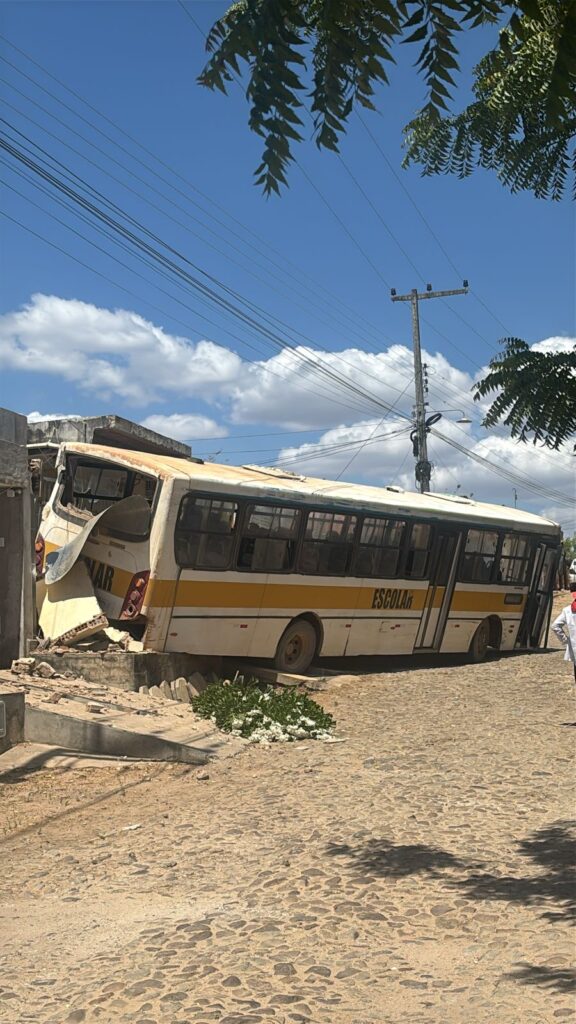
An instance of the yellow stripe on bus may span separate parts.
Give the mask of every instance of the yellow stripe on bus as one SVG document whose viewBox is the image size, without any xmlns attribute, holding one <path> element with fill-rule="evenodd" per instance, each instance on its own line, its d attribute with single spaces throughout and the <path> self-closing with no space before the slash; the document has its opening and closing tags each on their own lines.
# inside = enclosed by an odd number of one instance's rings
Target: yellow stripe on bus
<svg viewBox="0 0 576 1024">
<path fill-rule="evenodd" d="M 451 611 L 472 612 L 476 611 L 483 612 L 500 612 L 517 613 L 523 610 L 526 598 L 525 594 L 514 594 L 515 598 L 521 598 L 517 603 L 506 603 L 505 599 L 507 592 L 503 591 L 456 591 L 451 602 Z"/>
<path fill-rule="evenodd" d="M 387 585 L 373 586 L 351 586 L 273 583 L 244 581 L 168 580 L 151 579 L 148 586 L 145 601 L 147 608 L 196 608 L 276 609 L 367 610 L 378 612 L 411 611 L 421 612 L 426 606 L 429 588 L 395 587 L 392 582 Z M 505 603 L 506 590 L 496 591 L 454 591 L 449 612 L 522 612 L 527 595 L 519 593 L 517 603 Z M 132 576 L 130 572 L 114 565 L 110 593 L 121 599 L 125 598 Z M 437 587 L 431 604 L 434 609 L 440 608 L 444 597 L 444 587 Z M 47 543 L 46 552 L 56 550 L 59 546 Z"/>
<path fill-rule="evenodd" d="M 300 609 L 361 610 L 373 609 L 383 611 L 405 610 L 422 611 L 426 604 L 428 589 L 381 587 L 345 587 L 334 585 L 233 582 L 180 580 L 174 597 L 174 582 L 154 580 L 150 584 L 146 604 L 162 607 L 173 605 L 178 608 L 184 607 L 266 609 Z M 505 603 L 505 592 L 456 591 L 453 596 L 450 611 L 478 611 L 483 612 L 522 611 L 526 596 L 520 594 L 521 602 L 511 605 Z M 445 588 L 436 588 L 432 608 L 441 608 Z M 375 594 L 384 595 L 380 603 L 375 603 Z"/>
</svg>

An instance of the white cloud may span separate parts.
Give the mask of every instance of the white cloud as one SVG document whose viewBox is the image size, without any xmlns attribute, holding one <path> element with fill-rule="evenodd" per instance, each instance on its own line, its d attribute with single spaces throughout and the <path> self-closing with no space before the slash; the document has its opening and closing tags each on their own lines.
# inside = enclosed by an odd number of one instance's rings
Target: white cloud
<svg viewBox="0 0 576 1024">
<path fill-rule="evenodd" d="M 554 336 L 536 343 L 530 347 L 535 351 L 546 353 L 550 353 L 571 352 L 574 348 L 576 344 L 576 338 L 568 336 Z"/>
<path fill-rule="evenodd" d="M 384 414 L 384 405 L 392 405 L 397 411 L 410 412 L 413 401 L 413 372 L 412 353 L 407 347 L 397 344 L 380 353 L 365 352 L 354 348 L 339 352 L 311 351 L 304 348 L 282 352 L 268 360 L 245 367 L 237 386 L 232 389 L 232 420 L 236 423 L 267 423 L 294 429 L 309 427 L 328 426 L 339 420 L 356 418 L 363 413 L 377 415 L 379 407 Z M 454 391 L 468 400 L 473 379 L 467 374 L 450 365 L 443 355 L 426 353 L 425 358 L 429 369 L 430 401 L 433 406 L 455 404 Z M 341 386 L 325 371 L 345 379 L 354 387 L 371 393 L 373 401 Z"/>
<path fill-rule="evenodd" d="M 201 415 L 175 413 L 170 415 L 154 414 L 149 416 L 141 422 L 143 426 L 177 440 L 188 440 L 200 438 L 208 438 L 227 435 L 228 431 L 213 420 Z"/>
<path fill-rule="evenodd" d="M 378 354 L 351 348 L 341 352 L 287 350 L 258 363 L 249 363 L 227 348 L 207 340 L 195 343 L 170 333 L 128 310 L 106 310 L 80 301 L 35 294 L 23 309 L 0 317 L 0 365 L 17 371 L 56 376 L 74 386 L 75 404 L 80 390 L 118 403 L 118 412 L 129 415 L 126 405 L 164 402 L 168 411 L 151 414 L 143 420 L 144 425 L 179 439 L 224 435 L 227 428 L 194 409 L 194 399 L 214 404 L 230 424 L 253 424 L 265 434 L 267 425 L 289 430 L 324 428 L 317 442 L 284 448 L 278 456 L 292 468 L 314 475 L 383 484 L 393 482 L 414 489 L 412 446 L 408 437 L 413 399 L 413 365 L 411 348 L 396 344 Z M 429 411 L 459 408 L 475 421 L 463 431 L 453 423 L 458 413 L 448 413 L 435 429 L 503 469 L 525 475 L 526 485 L 503 479 L 431 434 L 430 457 L 435 464 L 433 488 L 474 494 L 478 499 L 513 505 L 516 486 L 519 507 L 573 522 L 573 511 L 555 499 L 554 493 L 574 494 L 574 460 L 567 447 L 560 453 L 511 442 L 503 430 L 486 432 L 480 426 L 484 408 L 472 401 L 471 384 L 486 372 L 480 369 L 473 377 L 450 364 L 443 354 L 424 352 L 429 382 Z M 569 351 L 575 343 L 573 338 L 552 336 L 534 344 L 536 351 Z M 351 389 L 342 389 L 332 376 L 326 376 L 318 366 L 350 381 Z M 402 435 L 373 438 L 360 448 L 384 415 L 376 434 L 389 434 L 402 430 Z M 191 412 L 171 412 L 178 397 Z M 539 485 L 547 492 L 541 497 L 530 492 L 529 483 Z M 30 413 L 32 421 L 58 414 Z M 334 445 L 357 443 L 355 447 L 337 449 Z M 386 414 L 384 404 L 395 405 L 392 413 Z M 375 401 L 356 391 L 370 391 Z"/>
<path fill-rule="evenodd" d="M 574 520 L 573 508 L 555 500 L 552 492 L 559 492 L 569 498 L 574 495 L 574 461 L 569 444 L 560 453 L 538 448 L 490 433 L 480 438 L 473 436 L 474 425 L 460 426 L 444 418 L 436 427 L 444 436 L 462 446 L 469 452 L 490 461 L 492 468 L 476 461 L 433 434 L 429 436 L 429 458 L 433 464 L 432 491 L 473 495 L 477 500 L 513 507 L 516 499 L 518 507 L 566 524 Z M 335 449 L 335 445 L 368 440 L 374 432 L 378 421 L 365 421 L 327 431 L 316 442 L 283 448 L 278 460 L 291 470 L 309 475 L 384 485 L 394 483 L 411 490 L 415 489 L 413 453 L 405 422 L 389 416 L 378 428 L 374 437 L 363 446 Z M 523 482 L 507 479 L 494 472 L 494 468 L 517 475 Z M 534 484 L 545 492 L 539 495 L 531 489 Z M 404 429 L 402 435 L 395 432 Z"/>
<path fill-rule="evenodd" d="M 17 371 L 50 374 L 74 383 L 82 390 L 106 400 L 115 395 L 130 403 L 147 404 L 154 400 L 176 394 L 209 399 L 219 394 L 223 386 L 230 385 L 239 376 L 242 360 L 228 349 L 206 340 L 192 343 L 185 338 L 169 334 L 137 314 L 126 310 L 106 310 L 84 302 L 37 294 L 22 309 L 0 317 L 0 365 Z"/>
<path fill-rule="evenodd" d="M 79 414 L 57 413 L 42 413 L 38 411 L 32 411 L 27 416 L 28 422 L 37 422 L 58 419 L 78 419 L 82 418 Z"/>
</svg>

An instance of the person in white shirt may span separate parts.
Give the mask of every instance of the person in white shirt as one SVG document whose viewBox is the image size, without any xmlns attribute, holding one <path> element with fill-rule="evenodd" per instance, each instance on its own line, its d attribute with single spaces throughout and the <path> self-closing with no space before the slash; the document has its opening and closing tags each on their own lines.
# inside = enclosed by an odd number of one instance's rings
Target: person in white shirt
<svg viewBox="0 0 576 1024">
<path fill-rule="evenodd" d="M 552 628 L 557 637 L 566 647 L 564 660 L 572 662 L 574 669 L 574 676 L 576 682 L 576 584 L 571 584 L 570 588 L 572 595 L 572 603 L 564 607 L 560 614 L 552 624 Z"/>
</svg>

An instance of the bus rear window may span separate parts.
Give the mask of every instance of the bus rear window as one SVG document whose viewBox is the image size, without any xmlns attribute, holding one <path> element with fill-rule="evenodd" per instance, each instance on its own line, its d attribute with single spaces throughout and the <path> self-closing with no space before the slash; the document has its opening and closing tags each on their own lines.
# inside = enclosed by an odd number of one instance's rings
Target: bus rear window
<svg viewBox="0 0 576 1024">
<path fill-rule="evenodd" d="M 60 506 L 71 514 L 82 512 L 94 516 L 112 507 L 117 503 L 130 496 L 137 495 L 143 496 L 152 508 L 158 482 L 155 477 L 149 476 L 117 464 L 77 458 L 72 456 L 67 459 L 64 481 L 58 499 Z M 140 537 L 140 533 L 127 535 L 122 535 Z"/>
<path fill-rule="evenodd" d="M 70 499 L 68 503 L 77 509 L 97 514 L 107 508 L 113 503 L 126 497 L 129 477 L 129 471 L 119 468 L 112 468 L 105 466 L 86 465 L 78 464 L 72 477 Z"/>
</svg>

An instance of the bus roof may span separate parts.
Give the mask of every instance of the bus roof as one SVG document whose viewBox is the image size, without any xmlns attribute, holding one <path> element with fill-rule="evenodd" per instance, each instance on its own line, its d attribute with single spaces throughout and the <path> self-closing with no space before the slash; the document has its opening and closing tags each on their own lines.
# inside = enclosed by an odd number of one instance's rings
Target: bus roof
<svg viewBox="0 0 576 1024">
<path fill-rule="evenodd" d="M 223 492 L 289 500 L 304 500 L 308 503 L 358 507 L 384 511 L 391 515 L 414 514 L 454 521 L 466 520 L 488 525 L 501 525 L 560 536 L 560 527 L 555 522 L 525 511 L 505 506 L 483 503 L 458 495 L 412 492 L 395 485 L 379 487 L 303 476 L 273 467 L 233 466 L 202 462 L 190 459 L 145 453 L 99 445 L 67 442 L 61 446 L 61 450 L 120 464 L 143 473 L 148 473 L 163 479 L 178 479 L 196 482 L 200 490 L 214 487 Z"/>
</svg>

